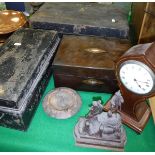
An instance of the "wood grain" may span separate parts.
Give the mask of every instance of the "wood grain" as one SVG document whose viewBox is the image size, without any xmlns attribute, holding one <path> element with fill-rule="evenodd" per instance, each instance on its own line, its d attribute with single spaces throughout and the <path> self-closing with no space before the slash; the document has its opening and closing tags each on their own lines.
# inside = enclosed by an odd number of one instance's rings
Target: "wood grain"
<svg viewBox="0 0 155 155">
<path fill-rule="evenodd" d="M 149 101 L 152 114 L 154 122 L 155 125 L 155 97 L 151 97 L 153 98 L 149 98 Z"/>
<path fill-rule="evenodd" d="M 144 9 L 145 12 L 142 25 L 141 28 L 140 34 L 139 36 L 138 43 L 146 43 L 153 42 L 155 39 L 155 15 L 154 17 L 155 11 L 154 12 L 155 8 L 155 3 L 147 3 L 146 6 L 145 11 Z"/>
<path fill-rule="evenodd" d="M 144 15 L 144 11 L 146 4 L 147 3 L 143 3 L 135 2 L 137 3 L 132 3 L 132 22 L 131 22 L 134 27 L 135 31 L 135 36 L 137 41 L 138 41 L 139 35 L 141 31 L 141 26 L 143 22 Z"/>
<path fill-rule="evenodd" d="M 155 28 L 154 30 L 155 24 L 155 3 L 149 3 L 151 2 L 145 3 L 139 3 L 137 2 L 132 4 L 132 21 L 131 23 L 133 28 L 135 32 L 136 43 L 147 43 L 155 41 Z"/>
</svg>

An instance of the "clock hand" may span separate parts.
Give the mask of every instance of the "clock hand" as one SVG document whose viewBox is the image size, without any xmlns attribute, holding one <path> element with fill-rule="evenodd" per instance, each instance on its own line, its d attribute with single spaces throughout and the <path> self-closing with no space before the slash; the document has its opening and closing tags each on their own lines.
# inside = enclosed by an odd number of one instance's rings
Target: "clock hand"
<svg viewBox="0 0 155 155">
<path fill-rule="evenodd" d="M 134 79 L 135 81 L 143 83 L 150 84 L 147 82 L 141 81 Z"/>
<path fill-rule="evenodd" d="M 133 80 L 139 82 L 148 84 L 150 83 L 144 81 L 140 81 L 136 79 Z"/>
<path fill-rule="evenodd" d="M 134 80 L 140 88 L 142 88 L 139 84 L 137 80 L 134 78 Z"/>
</svg>

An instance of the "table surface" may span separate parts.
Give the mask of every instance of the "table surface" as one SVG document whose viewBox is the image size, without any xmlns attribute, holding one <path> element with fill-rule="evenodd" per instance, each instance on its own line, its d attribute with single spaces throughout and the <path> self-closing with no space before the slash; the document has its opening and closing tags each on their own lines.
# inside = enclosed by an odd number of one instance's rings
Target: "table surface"
<svg viewBox="0 0 155 155">
<path fill-rule="evenodd" d="M 104 152 L 108 150 L 95 149 L 93 148 L 86 148 L 75 146 L 74 136 L 73 135 L 74 127 L 78 120 L 80 116 L 84 116 L 88 112 L 88 108 L 91 103 L 94 96 L 96 97 L 101 96 L 103 101 L 105 102 L 109 99 L 111 95 L 109 94 L 89 92 L 79 92 L 82 99 L 82 106 L 79 112 L 71 118 L 63 120 L 60 120 L 47 116 L 45 112 L 43 111 L 42 102 L 45 95 L 54 88 L 53 79 L 51 76 L 50 81 L 40 102 L 38 108 L 30 125 L 29 129 L 25 132 L 19 131 L 12 129 L 0 127 L 0 151 L 13 151 L 11 152 L 18 151 L 32 151 L 30 152 L 36 151 L 67 152 Z M 148 123 L 143 132 L 139 135 L 131 129 L 124 125 L 126 130 L 127 138 L 127 142 L 124 150 L 127 151 L 155 151 L 155 127 L 152 116 L 151 117 Z"/>
</svg>

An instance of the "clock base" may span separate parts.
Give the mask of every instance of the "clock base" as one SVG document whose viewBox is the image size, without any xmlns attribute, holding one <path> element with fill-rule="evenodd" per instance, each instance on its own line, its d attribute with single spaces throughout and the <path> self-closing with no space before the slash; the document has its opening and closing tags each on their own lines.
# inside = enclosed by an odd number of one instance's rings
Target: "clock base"
<svg viewBox="0 0 155 155">
<path fill-rule="evenodd" d="M 145 111 L 143 115 L 139 121 L 137 121 L 134 119 L 128 114 L 120 110 L 116 111 L 120 113 L 122 120 L 123 124 L 127 125 L 128 126 L 134 130 L 138 133 L 140 134 L 143 130 L 145 126 L 148 121 L 151 114 L 151 109 L 150 111 L 149 105 L 148 107 Z M 104 111 L 108 111 L 110 108 L 110 100 L 104 105 L 103 109 Z"/>
</svg>

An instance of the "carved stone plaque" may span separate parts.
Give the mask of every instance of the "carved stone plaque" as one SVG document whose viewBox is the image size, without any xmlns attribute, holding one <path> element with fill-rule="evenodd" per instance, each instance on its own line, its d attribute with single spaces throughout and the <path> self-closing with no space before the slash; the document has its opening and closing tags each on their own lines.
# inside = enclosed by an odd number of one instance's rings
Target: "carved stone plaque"
<svg viewBox="0 0 155 155">
<path fill-rule="evenodd" d="M 63 87 L 59 87 L 50 92 L 46 95 L 44 100 L 43 102 L 43 106 L 44 110 L 49 116 L 54 117 L 58 119 L 64 119 L 68 118 L 72 116 L 78 112 L 81 106 L 82 102 L 80 96 L 72 89 Z"/>
</svg>

